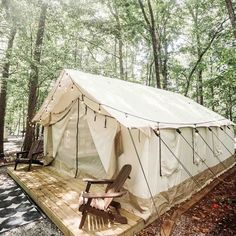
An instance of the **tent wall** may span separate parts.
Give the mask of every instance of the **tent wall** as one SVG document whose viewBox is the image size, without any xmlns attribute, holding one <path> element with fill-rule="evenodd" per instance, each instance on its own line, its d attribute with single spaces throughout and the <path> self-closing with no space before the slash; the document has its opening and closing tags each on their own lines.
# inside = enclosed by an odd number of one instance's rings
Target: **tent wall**
<svg viewBox="0 0 236 236">
<path fill-rule="evenodd" d="M 131 180 L 126 183 L 130 193 L 129 197 L 133 205 L 136 209 L 136 213 L 147 219 L 155 210 L 151 199 L 151 195 L 154 197 L 159 213 L 162 213 L 177 203 L 186 199 L 199 189 L 205 185 L 216 176 L 234 163 L 234 157 L 229 158 L 234 152 L 233 142 L 223 131 L 216 127 L 211 129 L 217 134 L 219 139 L 223 141 L 227 149 L 223 146 L 215 136 L 206 128 L 198 128 L 199 132 L 209 146 L 214 148 L 215 152 L 213 153 L 199 135 L 192 133 L 192 128 L 182 128 L 181 132 L 191 145 L 194 138 L 195 150 L 199 155 L 201 159 L 195 154 L 193 157 L 193 150 L 176 131 L 175 129 L 169 129 L 161 130 L 160 134 L 162 139 L 176 156 L 183 165 L 178 162 L 173 155 L 163 143 L 161 145 L 161 163 L 159 153 L 159 138 L 152 132 L 150 138 L 136 130 L 131 130 L 138 152 L 151 192 L 147 189 L 147 184 L 144 179 L 144 175 L 141 169 L 127 129 L 123 127 L 122 132 L 124 143 L 124 153 L 119 159 L 119 165 L 121 166 L 126 163 L 130 163 L 133 167 L 131 175 Z M 160 174 L 160 162 L 161 164 L 161 171 L 162 177 Z M 189 175 L 183 167 L 187 168 Z M 213 174 L 209 171 L 208 167 L 212 170 Z M 193 175 L 196 182 L 193 181 Z M 202 162 L 205 161 L 206 165 Z M 129 208 L 128 204 L 126 207 Z M 231 131 L 233 130 L 231 126 Z"/>
<path fill-rule="evenodd" d="M 53 137 L 57 137 L 57 141 L 53 141 L 53 148 L 54 152 L 53 155 L 55 158 L 52 164 L 60 171 L 62 171 L 69 175 L 74 176 L 76 171 L 76 130 L 78 109 L 78 105 L 75 103 L 71 112 L 67 118 L 52 126 L 53 133 Z M 87 122 L 81 111 L 81 113 L 78 128 L 78 163 L 79 173 L 85 173 L 92 176 L 97 177 L 104 177 L 106 173 L 101 162 L 97 151 L 94 144 Z"/>
</svg>

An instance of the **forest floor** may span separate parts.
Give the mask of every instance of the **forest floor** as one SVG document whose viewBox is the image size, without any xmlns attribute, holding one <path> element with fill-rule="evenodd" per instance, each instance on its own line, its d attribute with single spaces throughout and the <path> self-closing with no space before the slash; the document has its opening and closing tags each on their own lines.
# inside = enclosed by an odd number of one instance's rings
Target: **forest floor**
<svg viewBox="0 0 236 236">
<path fill-rule="evenodd" d="M 175 223 L 171 234 L 166 234 L 162 233 L 162 236 L 230 236 L 236 236 L 236 166 L 233 167 L 233 172 L 217 185 L 206 195 L 202 199 L 196 203 L 183 214 L 179 218 Z M 142 236 L 161 235 L 158 233 L 162 229 L 165 221 L 169 216 L 173 214 L 174 210 L 176 210 L 183 204 L 180 204 L 164 214 L 161 218 L 155 221 L 140 232 L 137 236 Z"/>
<path fill-rule="evenodd" d="M 183 214 L 180 217 L 173 227 L 172 236 L 235 236 L 236 234 L 236 166 L 233 166 L 233 171 L 226 179 L 215 187 L 205 196 L 201 200 L 195 204 Z M 2 234 L 2 236 L 19 236 L 23 235 L 28 236 L 34 235 L 45 236 L 61 236 L 63 235 L 53 223 L 46 217 L 42 218 L 44 219 L 21 226 Z M 155 221 L 137 234 L 137 236 L 150 236 L 159 235 L 164 221 L 179 207 L 177 206 L 166 213 L 159 219 Z M 22 144 L 22 139 L 20 138 L 11 137 L 7 143 L 5 143 L 5 149 L 8 156 L 17 151 L 19 151 Z M 2 166 L 0 169 L 0 174 L 6 175 L 6 167 Z M 7 158 L 10 163 L 12 158 Z M 162 234 L 162 236 L 166 236 L 168 235 Z"/>
</svg>

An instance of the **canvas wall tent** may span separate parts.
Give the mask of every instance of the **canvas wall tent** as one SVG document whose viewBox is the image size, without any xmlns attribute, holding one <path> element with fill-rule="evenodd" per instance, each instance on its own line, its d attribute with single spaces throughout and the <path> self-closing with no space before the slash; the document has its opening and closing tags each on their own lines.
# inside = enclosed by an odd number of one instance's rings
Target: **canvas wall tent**
<svg viewBox="0 0 236 236">
<path fill-rule="evenodd" d="M 146 219 L 152 215 L 157 210 L 160 214 L 174 204 L 187 198 L 212 179 L 235 163 L 233 155 L 234 149 L 234 135 L 232 122 L 187 98 L 178 94 L 137 84 L 85 73 L 79 71 L 66 69 L 62 71 L 56 83 L 33 120 L 35 122 L 39 122 L 46 128 L 44 137 L 46 160 L 60 170 L 72 175 L 84 173 L 97 177 L 111 176 L 127 162 L 133 166 L 130 180 L 126 184 L 129 194 L 123 204 L 126 204 L 126 208 L 136 212 Z"/>
</svg>

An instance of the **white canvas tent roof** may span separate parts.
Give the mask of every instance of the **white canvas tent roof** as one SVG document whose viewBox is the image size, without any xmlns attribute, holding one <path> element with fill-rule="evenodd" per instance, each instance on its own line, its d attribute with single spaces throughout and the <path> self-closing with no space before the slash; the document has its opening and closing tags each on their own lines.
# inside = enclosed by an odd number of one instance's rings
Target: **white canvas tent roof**
<svg viewBox="0 0 236 236">
<path fill-rule="evenodd" d="M 202 127 L 228 125 L 233 123 L 216 113 L 202 106 L 190 99 L 179 94 L 151 87 L 129 82 L 86 73 L 70 69 L 65 69 L 62 72 L 53 89 L 45 101 L 40 110 L 32 121 L 40 121 L 44 125 L 57 121 L 66 109 L 76 98 L 81 97 L 83 93 L 93 110 L 97 111 L 101 108 L 103 112 L 113 117 L 126 127 L 142 128 L 147 127 L 172 128 L 201 126 Z"/>
</svg>

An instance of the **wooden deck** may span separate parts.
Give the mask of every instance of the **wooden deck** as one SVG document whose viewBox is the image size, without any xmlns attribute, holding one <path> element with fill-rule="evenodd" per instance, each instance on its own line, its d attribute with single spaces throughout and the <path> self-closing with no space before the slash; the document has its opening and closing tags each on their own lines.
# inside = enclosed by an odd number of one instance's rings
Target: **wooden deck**
<svg viewBox="0 0 236 236">
<path fill-rule="evenodd" d="M 144 220 L 130 213 L 123 209 L 120 210 L 121 214 L 128 218 L 128 224 L 123 225 L 116 223 L 106 222 L 101 218 L 90 215 L 87 218 L 83 230 L 78 229 L 81 218 L 81 214 L 78 210 L 78 200 L 81 191 L 85 189 L 85 183 L 83 183 L 81 179 L 76 179 L 71 177 L 60 175 L 51 167 L 32 167 L 32 171 L 27 172 L 23 165 L 19 165 L 18 171 L 14 171 L 12 167 L 8 168 L 8 173 L 27 193 L 45 213 L 58 227 L 66 236 L 69 235 L 102 235 L 132 235 L 140 230 L 144 227 Z M 103 192 L 103 188 L 94 187 L 94 191 Z"/>
</svg>

